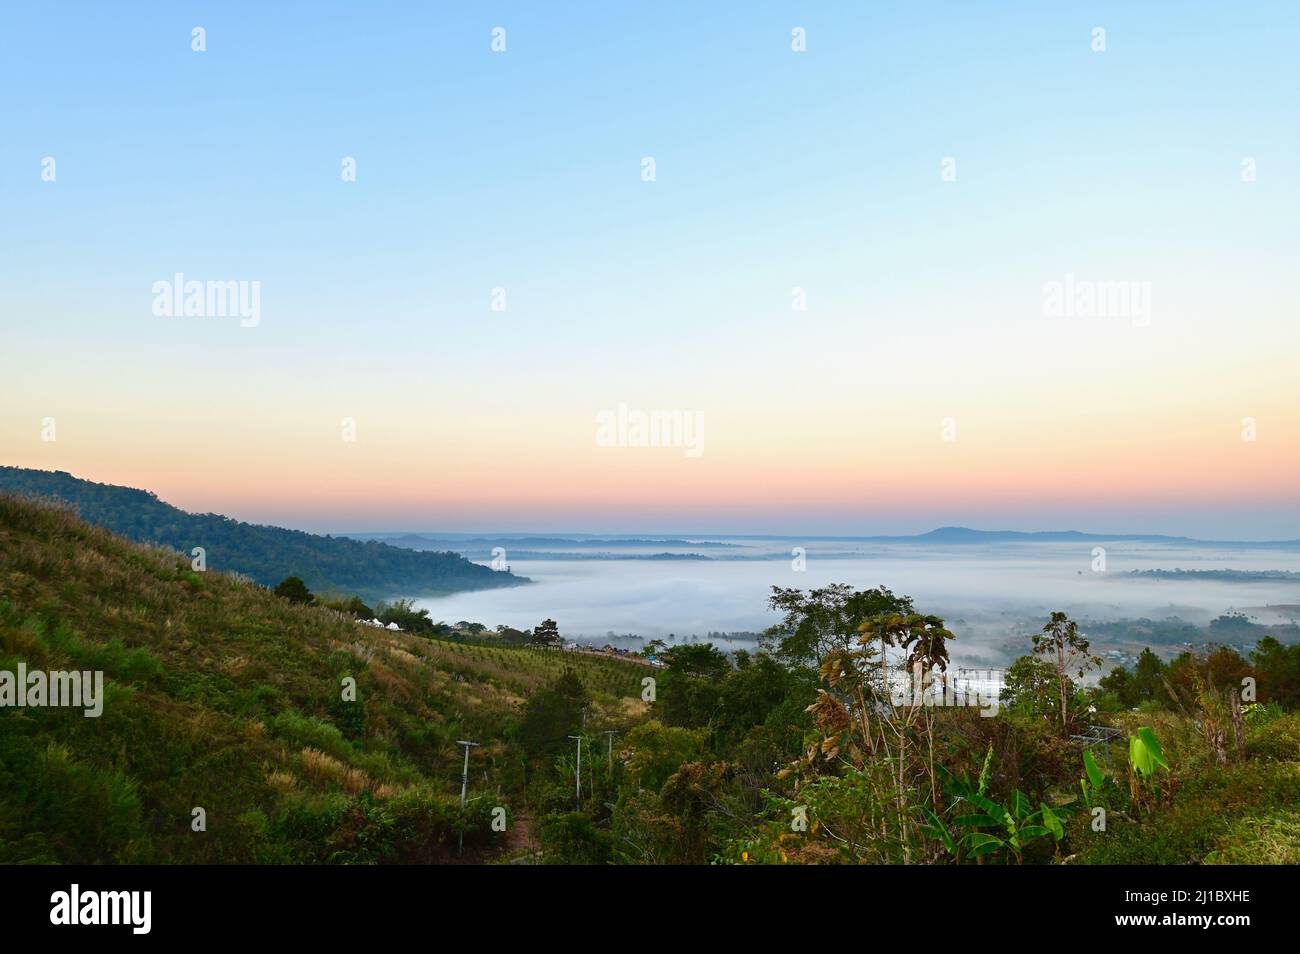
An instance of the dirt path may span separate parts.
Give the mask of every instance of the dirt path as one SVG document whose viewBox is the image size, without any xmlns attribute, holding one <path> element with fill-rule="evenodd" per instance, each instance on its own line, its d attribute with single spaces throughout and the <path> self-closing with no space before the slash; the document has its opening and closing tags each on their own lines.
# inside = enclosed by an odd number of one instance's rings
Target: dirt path
<svg viewBox="0 0 1300 954">
<path fill-rule="evenodd" d="M 530 863 L 532 856 L 540 849 L 534 838 L 533 821 L 529 815 L 520 814 L 514 820 L 506 832 L 506 844 L 502 854 L 513 863 Z"/>
</svg>

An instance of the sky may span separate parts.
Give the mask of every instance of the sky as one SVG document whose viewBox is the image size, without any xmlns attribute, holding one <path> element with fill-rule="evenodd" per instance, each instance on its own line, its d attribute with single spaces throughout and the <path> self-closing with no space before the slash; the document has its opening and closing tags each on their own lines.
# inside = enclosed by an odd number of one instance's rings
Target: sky
<svg viewBox="0 0 1300 954">
<path fill-rule="evenodd" d="M 940 526 L 1170 533 L 1222 539 L 1300 538 L 1300 228 L 1300 8 L 1292 3 L 526 3 L 84 4 L 13 6 L 0 38 L 0 464 L 65 470 L 93 480 L 143 487 L 184 508 L 319 531 L 480 530 L 698 533 L 909 533 Z M 166 314 L 157 288 L 181 274 L 183 283 L 247 283 L 245 314 Z M 645 446 L 634 421 L 654 413 L 684 424 L 663 446 Z"/>
</svg>

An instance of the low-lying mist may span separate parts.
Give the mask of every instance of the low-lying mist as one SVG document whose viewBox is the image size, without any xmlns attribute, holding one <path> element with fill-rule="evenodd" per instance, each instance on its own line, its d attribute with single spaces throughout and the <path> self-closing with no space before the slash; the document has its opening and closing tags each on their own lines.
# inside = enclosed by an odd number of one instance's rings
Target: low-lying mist
<svg viewBox="0 0 1300 954">
<path fill-rule="evenodd" d="M 955 665 L 1000 665 L 1027 649 L 1028 634 L 1042 626 L 1051 610 L 1063 610 L 1082 622 L 1176 618 L 1201 627 L 1233 610 L 1270 625 L 1300 616 L 1300 581 L 1133 577 L 1132 570 L 1300 570 L 1300 554 L 1293 549 L 1139 542 L 1107 542 L 1102 555 L 1092 543 L 1001 543 L 986 545 L 869 544 L 824 540 L 803 545 L 802 562 L 790 541 L 748 540 L 719 557 L 716 550 L 638 544 L 636 548 L 606 547 L 606 557 L 564 559 L 555 540 L 547 542 L 548 559 L 509 561 L 513 570 L 534 580 L 532 585 L 420 600 L 435 619 L 530 628 L 545 618 L 555 618 L 566 639 L 603 642 L 610 633 L 679 640 L 716 633 L 755 633 L 778 621 L 766 605 L 772 586 L 810 588 L 843 581 L 860 589 L 882 585 L 913 598 L 918 610 L 943 616 L 959 639 L 951 646 Z M 652 553 L 709 554 L 708 560 L 644 559 Z"/>
</svg>

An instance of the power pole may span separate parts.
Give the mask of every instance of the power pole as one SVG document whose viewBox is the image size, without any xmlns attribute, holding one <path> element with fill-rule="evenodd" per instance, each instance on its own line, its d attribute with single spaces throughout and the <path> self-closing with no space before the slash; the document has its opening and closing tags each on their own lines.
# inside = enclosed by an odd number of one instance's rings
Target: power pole
<svg viewBox="0 0 1300 954">
<path fill-rule="evenodd" d="M 468 767 L 470 748 L 480 746 L 477 742 L 462 740 L 458 740 L 457 744 L 464 746 L 464 759 L 462 777 L 461 806 L 462 811 L 461 828 L 458 841 L 458 854 L 463 850 L 463 811 L 467 803 Z"/>
<path fill-rule="evenodd" d="M 608 768 L 612 774 L 612 744 L 614 736 L 618 734 L 616 730 L 606 730 L 602 733 L 608 737 Z"/>
<path fill-rule="evenodd" d="M 577 811 L 581 811 L 581 747 L 582 735 L 574 736 L 571 735 L 567 738 L 577 740 L 577 759 L 575 777 L 575 798 Z"/>
<path fill-rule="evenodd" d="M 469 752 L 472 747 L 477 747 L 481 744 L 472 741 L 458 740 L 457 744 L 465 747 L 462 777 L 461 807 L 464 808 L 467 796 Z"/>
</svg>

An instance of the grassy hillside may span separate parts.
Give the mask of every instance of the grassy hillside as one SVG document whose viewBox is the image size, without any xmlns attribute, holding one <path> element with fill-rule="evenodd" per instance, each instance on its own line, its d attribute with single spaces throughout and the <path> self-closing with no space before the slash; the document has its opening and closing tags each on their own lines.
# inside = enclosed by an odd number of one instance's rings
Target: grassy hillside
<svg viewBox="0 0 1300 954">
<path fill-rule="evenodd" d="M 29 497 L 58 499 L 72 506 L 83 519 L 136 542 L 161 545 L 189 554 L 197 546 L 205 549 L 208 569 L 241 573 L 268 587 L 291 575 L 299 577 L 315 592 L 355 595 L 371 600 L 490 588 L 527 582 L 505 571 L 494 571 L 451 552 L 419 552 L 374 541 L 367 542 L 241 522 L 216 514 L 192 514 L 165 503 L 147 491 L 78 479 L 67 473 L 0 466 L 0 491 Z"/>
<path fill-rule="evenodd" d="M 64 708 L 0 708 L 0 862 L 423 862 L 524 857 L 531 861 L 601 863 L 1255 864 L 1300 862 L 1300 652 L 1275 646 L 1244 661 L 1226 650 L 1171 665 L 1075 693 L 1069 733 L 1050 679 L 1009 680 L 1003 708 L 990 718 L 971 707 L 894 704 L 876 690 L 872 625 L 929 626 L 928 652 L 942 650 L 938 618 L 865 613 L 866 602 L 912 605 L 885 590 L 852 594 L 851 613 L 817 632 L 852 636 L 813 668 L 804 617 L 797 614 L 772 649 L 727 657 L 706 643 L 667 650 L 668 669 L 652 669 L 615 659 L 488 644 L 469 644 L 371 628 L 324 607 L 293 604 L 246 580 L 212 571 L 198 574 L 175 552 L 130 543 L 53 506 L 0 494 L 0 670 L 103 670 L 107 681 L 102 717 Z M 1117 731 L 1114 744 L 1084 752 L 1077 731 L 1095 720 Z M 469 810 L 460 810 L 461 739 L 473 739 Z M 1249 671 L 1261 695 L 1233 714 L 1230 690 Z M 575 736 L 582 736 L 582 794 L 575 793 Z M 510 824 L 504 832 L 490 825 L 498 806 Z M 196 807 L 206 812 L 206 831 L 192 829 Z M 645 678 L 656 680 L 647 706 L 640 695 Z M 355 678 L 355 702 L 342 691 Z"/>
<path fill-rule="evenodd" d="M 469 847 L 490 853 L 494 848 L 487 818 L 497 804 L 510 810 L 522 789 L 524 762 L 513 740 L 524 699 L 565 664 L 545 651 L 461 645 L 366 627 L 324 608 L 294 605 L 247 581 L 215 572 L 197 573 L 173 552 L 134 544 L 78 520 L 63 509 L 0 494 L 0 668 L 104 670 L 107 694 L 101 718 L 86 718 L 80 709 L 6 708 L 0 711 L 0 862 L 302 862 L 446 860 L 462 827 Z M 600 708 L 634 708 L 641 670 L 614 660 L 577 658 L 568 661 Z M 471 789 L 476 798 L 466 819 L 459 816 L 460 757 L 457 738 L 484 743 L 474 753 Z M 357 681 L 357 702 L 342 702 L 343 679 Z M 193 809 L 206 810 L 206 832 L 192 831 Z"/>
</svg>

